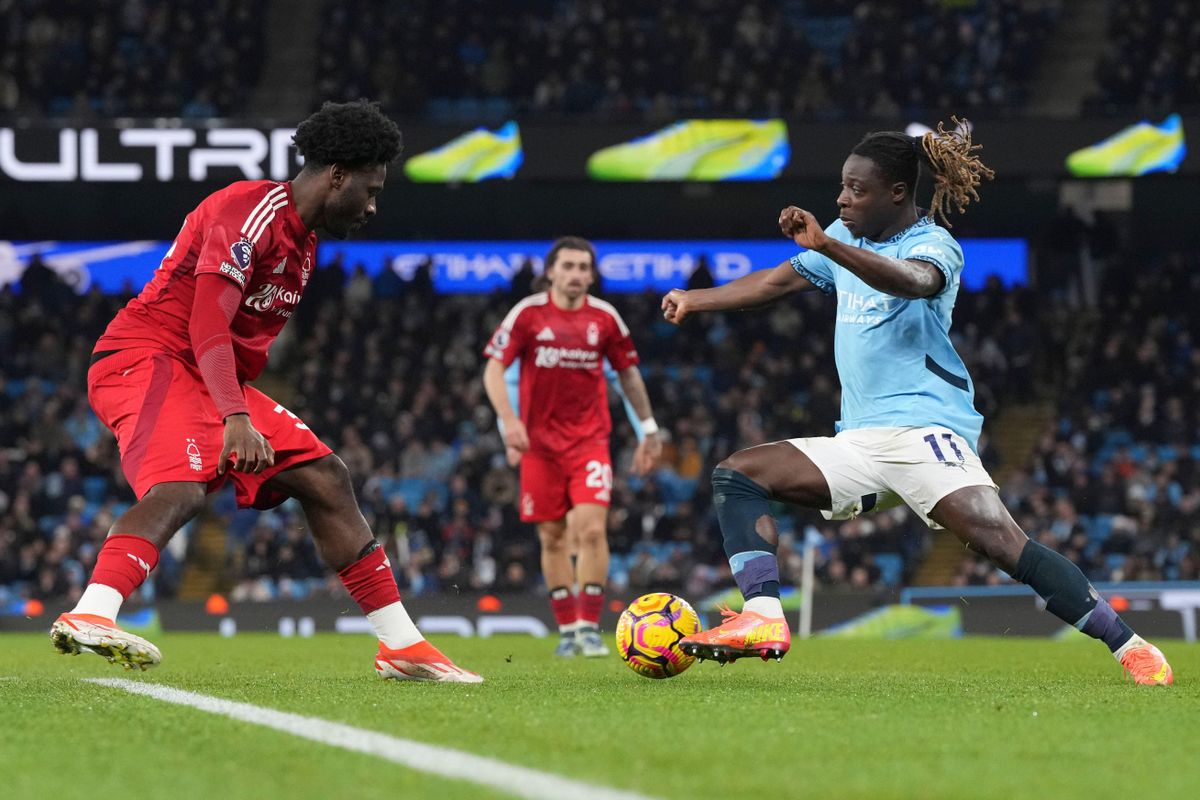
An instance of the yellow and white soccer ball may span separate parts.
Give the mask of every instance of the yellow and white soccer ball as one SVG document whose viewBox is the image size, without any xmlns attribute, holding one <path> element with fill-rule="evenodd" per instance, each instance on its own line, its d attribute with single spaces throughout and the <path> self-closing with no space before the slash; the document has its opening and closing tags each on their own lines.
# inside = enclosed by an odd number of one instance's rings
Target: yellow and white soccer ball
<svg viewBox="0 0 1200 800">
<path fill-rule="evenodd" d="M 701 626 L 698 615 L 686 601 L 670 593 L 650 593 L 642 596 L 632 602 L 621 615 L 616 628 L 616 645 L 619 653 L 627 665 L 638 674 L 653 679 L 668 678 L 683 673 L 696 659 L 684 653 L 679 645 L 683 637 L 698 632 Z"/>
</svg>

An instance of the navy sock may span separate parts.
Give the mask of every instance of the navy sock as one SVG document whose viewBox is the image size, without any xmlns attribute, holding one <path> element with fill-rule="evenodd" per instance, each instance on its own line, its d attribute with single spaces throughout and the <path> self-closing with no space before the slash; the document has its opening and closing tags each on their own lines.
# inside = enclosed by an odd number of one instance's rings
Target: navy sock
<svg viewBox="0 0 1200 800">
<path fill-rule="evenodd" d="M 1013 577 L 1031 587 L 1045 600 L 1048 611 L 1091 637 L 1102 640 L 1114 652 L 1132 637 L 1133 631 L 1098 594 L 1075 564 L 1057 552 L 1031 540 L 1023 548 Z"/>
<path fill-rule="evenodd" d="M 778 535 L 769 510 L 770 499 L 767 490 L 740 472 L 724 468 L 716 468 L 712 476 L 714 502 L 723 537 L 724 547 L 736 581 L 745 599 L 760 596 L 779 597 L 779 575 L 777 558 Z"/>
</svg>

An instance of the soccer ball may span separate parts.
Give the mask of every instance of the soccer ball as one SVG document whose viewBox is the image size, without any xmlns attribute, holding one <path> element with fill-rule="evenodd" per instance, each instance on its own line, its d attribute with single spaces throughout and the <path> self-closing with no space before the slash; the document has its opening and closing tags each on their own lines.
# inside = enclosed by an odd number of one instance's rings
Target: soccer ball
<svg viewBox="0 0 1200 800">
<path fill-rule="evenodd" d="M 652 593 L 641 596 L 630 604 L 621 615 L 616 628 L 616 643 L 619 654 L 628 666 L 640 675 L 655 679 L 669 678 L 682 672 L 694 663 L 695 658 L 684 653 L 679 645 L 682 638 L 700 630 L 700 622 L 696 613 L 686 601 L 669 593 Z"/>
</svg>

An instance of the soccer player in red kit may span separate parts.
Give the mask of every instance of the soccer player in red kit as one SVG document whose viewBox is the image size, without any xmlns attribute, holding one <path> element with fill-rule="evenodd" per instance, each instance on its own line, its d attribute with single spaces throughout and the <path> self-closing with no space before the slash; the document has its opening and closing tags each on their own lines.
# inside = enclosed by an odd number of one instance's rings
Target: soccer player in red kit
<svg viewBox="0 0 1200 800">
<path fill-rule="evenodd" d="M 643 475 L 653 468 L 661 453 L 661 444 L 629 331 L 615 307 L 587 293 L 596 277 L 596 255 L 591 243 L 575 236 L 556 240 L 544 262 L 550 289 L 527 297 L 513 307 L 486 346 L 485 390 L 503 426 L 509 462 L 520 465 L 520 514 L 523 521 L 536 523 L 541 546 L 541 564 L 560 638 L 557 655 L 603 656 L 609 654 L 598 632 L 608 568 L 607 515 L 612 485 L 612 468 L 608 442 L 611 426 L 602 361 L 608 358 L 639 418 L 645 435 L 634 454 L 633 473 Z M 504 368 L 520 358 L 519 418 L 512 408 L 504 381 Z M 571 560 L 572 540 L 578 548 L 574 569 Z M 579 597 L 574 596 L 572 586 L 580 587 Z"/>
<path fill-rule="evenodd" d="M 162 660 L 156 646 L 115 626 L 118 609 L 155 568 L 161 550 L 178 529 L 203 509 L 206 495 L 231 480 L 241 507 L 272 508 L 291 496 L 299 499 L 320 553 L 368 617 L 380 641 L 374 669 L 384 678 L 473 683 L 483 679 L 458 667 L 424 639 L 403 607 L 390 565 L 359 510 L 346 466 L 290 411 L 249 385 L 266 364 L 268 349 L 299 303 L 313 268 L 318 227 L 336 238 L 346 238 L 376 214 L 376 195 L 383 189 L 388 166 L 401 152 L 401 131 L 370 102 L 328 103 L 298 126 L 294 140 L 305 166 L 291 182 L 241 181 L 208 196 L 189 216 L 150 283 L 117 314 L 95 346 L 88 375 L 88 399 L 99 418 L 117 437 L 123 471 L 139 500 L 115 521 L 99 554 L 91 579 L 75 608 L 54 621 L 50 638 L 62 653 L 94 652 L 126 667 L 146 669 Z"/>
</svg>

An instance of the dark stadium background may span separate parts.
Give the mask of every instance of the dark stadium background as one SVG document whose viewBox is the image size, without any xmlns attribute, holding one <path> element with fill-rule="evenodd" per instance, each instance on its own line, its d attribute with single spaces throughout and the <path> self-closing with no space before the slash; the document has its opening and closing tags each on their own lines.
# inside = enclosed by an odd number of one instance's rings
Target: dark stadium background
<svg viewBox="0 0 1200 800">
<path fill-rule="evenodd" d="M 1185 159 L 1177 173 L 1097 180 L 1071 178 L 1064 158 L 1135 123 L 1181 113 L 1185 132 L 1200 129 L 1200 20 L 1190 3 L 991 0 L 693 2 L 284 2 L 263 0 L 104 2 L 0 1 L 0 240 L 19 241 L 170 239 L 197 201 L 242 173 L 217 167 L 202 181 L 188 180 L 188 148 L 173 149 L 173 180 L 154 180 L 155 150 L 119 148 L 120 131 L 133 127 L 175 129 L 268 131 L 292 125 L 325 100 L 376 99 L 402 124 L 409 158 L 476 126 L 520 122 L 526 162 L 513 180 L 467 185 L 411 184 L 396 165 L 368 236 L 386 240 L 546 239 L 570 232 L 596 239 L 770 239 L 780 207 L 798 203 L 829 222 L 842 158 L 864 132 L 967 116 L 997 177 L 953 230 L 960 237 L 1026 239 L 1030 254 L 1028 282 L 961 294 L 955 312 L 955 339 L 977 382 L 977 404 L 987 417 L 982 455 L 1029 535 L 1069 555 L 1097 583 L 1142 583 L 1138 602 L 1167 635 L 1180 635 L 1180 613 L 1159 613 L 1163 583 L 1200 580 L 1200 317 L 1192 307 L 1200 285 L 1197 159 Z M 323 262 L 262 381 L 348 461 L 369 523 L 389 549 L 405 601 L 421 614 L 476 619 L 484 594 L 528 615 L 542 615 L 534 532 L 515 518 L 512 481 L 480 382 L 482 343 L 527 282 L 490 295 L 436 296 L 429 284 Z M 619 408 L 614 407 L 613 595 L 667 589 L 699 602 L 731 586 L 706 485 L 712 465 L 738 448 L 784 437 L 829 434 L 839 406 L 831 353 L 833 305 L 809 296 L 754 314 L 700 318 L 678 332 L 660 322 L 655 293 L 608 295 L 635 331 L 647 384 L 668 440 L 663 469 L 645 482 L 626 478 L 633 438 Z M 78 596 L 112 516 L 130 500 L 110 438 L 88 411 L 83 379 L 91 344 L 126 297 L 75 293 L 34 257 L 20 279 L 0 289 L 0 627 L 43 626 Z M 239 513 L 223 492 L 201 519 L 177 536 L 140 600 L 162 609 L 164 624 L 216 626 L 216 619 L 182 612 L 219 593 L 242 611 L 250 627 L 308 616 L 327 628 L 348 599 L 316 560 L 297 508 Z M 785 515 L 781 565 L 787 583 L 798 580 L 805 531 L 817 535 L 818 604 L 848 617 L 899 597 L 904 586 L 1004 586 L 1008 579 L 901 510 L 834 526 L 807 512 Z M 786 119 L 792 160 L 771 182 L 600 184 L 586 178 L 587 154 L 688 118 L 727 117 Z M 93 130 L 101 160 L 141 163 L 145 177 L 136 182 L 16 180 L 4 163 L 51 163 Z M 1054 628 L 1037 618 L 1031 633 Z"/>
</svg>

